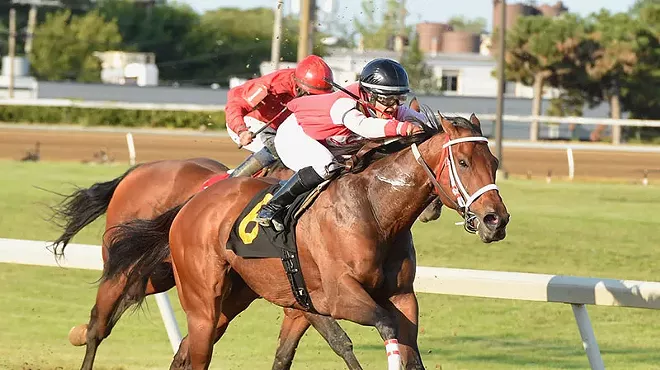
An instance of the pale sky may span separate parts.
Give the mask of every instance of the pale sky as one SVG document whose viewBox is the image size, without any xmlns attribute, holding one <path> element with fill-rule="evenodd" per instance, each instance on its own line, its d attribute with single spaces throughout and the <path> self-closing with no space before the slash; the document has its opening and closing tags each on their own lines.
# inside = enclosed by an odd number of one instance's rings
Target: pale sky
<svg viewBox="0 0 660 370">
<path fill-rule="evenodd" d="M 492 0 L 406 0 L 406 6 L 410 14 L 407 19 L 407 23 L 417 23 L 422 21 L 437 22 L 444 22 L 454 16 L 461 15 L 469 19 L 483 17 L 488 21 L 488 28 L 490 30 L 492 14 Z M 631 0 L 563 0 L 564 6 L 568 8 L 570 12 L 578 13 L 585 16 L 604 7 L 612 12 L 627 11 L 635 1 Z M 278 0 L 175 0 L 180 3 L 187 3 L 199 12 L 224 7 L 249 8 L 275 6 Z M 353 19 L 356 15 L 359 16 L 361 0 L 334 0 L 337 4 L 335 5 L 338 10 L 337 16 L 346 19 Z M 284 0 L 284 6 L 285 12 L 289 12 L 295 0 Z M 556 0 L 539 0 L 537 4 L 555 4 Z M 378 4 L 384 4 L 385 0 L 373 0 Z M 317 4 L 321 4 L 330 0 L 317 0 Z M 511 4 L 519 1 L 507 1 Z"/>
</svg>

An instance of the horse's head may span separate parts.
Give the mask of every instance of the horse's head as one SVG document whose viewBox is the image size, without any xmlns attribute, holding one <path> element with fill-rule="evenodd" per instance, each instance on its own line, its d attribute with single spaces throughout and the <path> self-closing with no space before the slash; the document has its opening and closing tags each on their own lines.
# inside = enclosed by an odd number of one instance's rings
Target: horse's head
<svg viewBox="0 0 660 370">
<path fill-rule="evenodd" d="M 429 171 L 437 192 L 444 205 L 457 211 L 465 220 L 465 229 L 470 232 L 477 233 L 483 242 L 488 243 L 501 240 L 506 236 L 506 227 L 510 216 L 495 184 L 495 179 L 498 162 L 489 149 L 487 139 L 483 136 L 478 118 L 472 113 L 469 120 L 462 117 L 445 117 L 440 114 L 440 120 L 429 110 L 425 106 L 423 110 L 429 119 L 431 129 L 437 133 L 427 140 L 430 153 L 438 154 L 429 157 L 432 170 Z M 413 150 L 418 160 L 423 166 L 428 167 L 414 146 Z M 445 133 L 440 133 L 440 126 Z"/>
</svg>

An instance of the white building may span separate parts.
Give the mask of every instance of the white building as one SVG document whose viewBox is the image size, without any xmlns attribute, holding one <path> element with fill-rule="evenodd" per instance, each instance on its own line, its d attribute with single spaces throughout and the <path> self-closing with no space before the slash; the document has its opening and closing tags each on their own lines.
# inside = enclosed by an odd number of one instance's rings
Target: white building
<svg viewBox="0 0 660 370">
<path fill-rule="evenodd" d="M 145 53 L 114 51 L 107 51 L 105 52 L 95 52 L 94 55 L 101 60 L 102 69 L 101 74 L 101 79 L 103 83 L 126 85 L 151 86 L 158 86 L 159 70 L 155 63 L 155 53 Z"/>
</svg>

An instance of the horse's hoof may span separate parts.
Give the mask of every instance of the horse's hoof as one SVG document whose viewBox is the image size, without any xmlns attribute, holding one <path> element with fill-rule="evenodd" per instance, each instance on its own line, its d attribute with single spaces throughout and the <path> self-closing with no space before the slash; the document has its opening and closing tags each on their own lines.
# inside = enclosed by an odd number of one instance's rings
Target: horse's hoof
<svg viewBox="0 0 660 370">
<path fill-rule="evenodd" d="M 82 324 L 72 328 L 69 332 L 68 337 L 71 344 L 75 346 L 82 346 L 86 344 L 87 324 Z"/>
</svg>

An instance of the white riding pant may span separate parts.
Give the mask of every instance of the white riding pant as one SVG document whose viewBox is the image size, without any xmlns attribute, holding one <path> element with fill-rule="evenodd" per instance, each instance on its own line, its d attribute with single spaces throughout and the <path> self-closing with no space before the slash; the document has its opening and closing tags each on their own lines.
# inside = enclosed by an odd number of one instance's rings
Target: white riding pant
<svg viewBox="0 0 660 370">
<path fill-rule="evenodd" d="M 266 123 L 249 116 L 245 116 L 244 121 L 249 131 L 255 132 L 262 128 Z M 262 149 L 265 145 L 263 140 L 262 135 L 257 135 L 250 144 L 242 147 L 254 153 Z M 227 131 L 231 139 L 238 145 L 240 145 L 240 139 L 238 134 L 237 134 L 227 126 Z M 264 133 L 272 129 L 267 129 L 262 132 Z"/>
<path fill-rule="evenodd" d="M 274 143 L 280 159 L 285 166 L 294 171 L 298 171 L 303 168 L 308 166 L 312 166 L 319 176 L 325 179 L 331 178 L 331 173 L 334 169 L 332 165 L 334 157 L 329 150 L 318 141 L 307 135 L 298 123 L 296 119 L 295 114 L 291 114 L 278 128 Z"/>
</svg>

